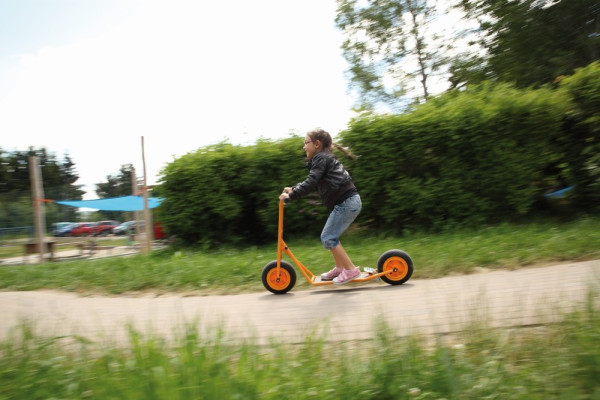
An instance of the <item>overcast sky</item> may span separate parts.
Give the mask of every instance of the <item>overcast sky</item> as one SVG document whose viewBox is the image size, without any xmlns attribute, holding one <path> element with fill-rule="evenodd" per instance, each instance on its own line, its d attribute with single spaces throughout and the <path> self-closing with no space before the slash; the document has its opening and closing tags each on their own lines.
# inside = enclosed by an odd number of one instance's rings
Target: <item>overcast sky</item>
<svg viewBox="0 0 600 400">
<path fill-rule="evenodd" d="M 228 1 L 200 0 L 0 0 L 0 146 L 6 151 L 45 147 L 60 158 L 67 153 L 74 161 L 88 200 L 95 198 L 95 184 L 106 181 L 106 176 L 116 174 L 122 165 L 132 163 L 142 176 L 141 136 L 144 140 L 149 184 L 155 183 L 162 167 L 175 158 L 204 146 L 227 140 L 235 144 L 253 144 L 259 137 L 277 139 L 320 126 L 334 135 L 345 128 L 353 113 L 344 73 L 346 64 L 341 55 L 342 34 L 335 28 L 335 0 L 232 0 Z"/>
</svg>

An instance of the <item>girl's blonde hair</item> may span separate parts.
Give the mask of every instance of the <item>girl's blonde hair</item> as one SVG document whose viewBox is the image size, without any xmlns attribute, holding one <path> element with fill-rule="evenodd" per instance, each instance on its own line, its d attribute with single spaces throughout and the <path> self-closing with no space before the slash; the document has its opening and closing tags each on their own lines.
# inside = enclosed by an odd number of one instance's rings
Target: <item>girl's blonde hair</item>
<svg viewBox="0 0 600 400">
<path fill-rule="evenodd" d="M 351 151 L 334 142 L 328 132 L 322 129 L 315 129 L 308 132 L 307 135 L 314 141 L 318 140 L 322 143 L 323 147 L 323 151 L 332 153 L 331 148 L 333 147 L 339 150 L 347 156 L 353 159 L 358 158 Z"/>
</svg>

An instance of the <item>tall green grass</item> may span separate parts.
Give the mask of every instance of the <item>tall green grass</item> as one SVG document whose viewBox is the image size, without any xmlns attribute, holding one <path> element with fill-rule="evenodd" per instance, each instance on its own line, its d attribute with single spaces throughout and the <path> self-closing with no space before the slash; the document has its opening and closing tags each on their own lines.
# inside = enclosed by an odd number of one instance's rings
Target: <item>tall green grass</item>
<svg viewBox="0 0 600 400">
<path fill-rule="evenodd" d="M 261 272 L 265 264 L 276 258 L 276 243 L 267 246 L 247 248 L 223 248 L 213 251 L 169 248 L 146 255 L 47 263 L 36 265 L 0 266 L 0 289 L 21 290 L 56 289 L 86 293 L 100 293 L 117 294 L 141 291 L 159 293 L 178 291 L 200 294 L 217 294 L 262 291 Z M 356 265 L 375 267 L 379 256 L 387 249 L 400 248 L 409 253 L 414 261 L 413 279 L 439 277 L 454 273 L 461 274 L 474 272 L 480 269 L 515 269 L 523 266 L 600 258 L 600 217 L 591 217 L 569 222 L 541 222 L 522 224 L 505 224 L 470 230 L 432 234 L 419 233 L 405 237 L 377 236 L 358 230 L 345 235 L 341 240 Z M 292 251 L 313 273 L 318 274 L 331 268 L 332 258 L 329 252 L 323 249 L 318 238 L 285 239 Z M 299 274 L 295 290 L 309 287 L 303 277 Z"/>
<path fill-rule="evenodd" d="M 267 346 L 229 341 L 225 332 L 217 329 L 202 336 L 192 324 L 188 325 L 171 341 L 130 330 L 128 343 L 119 345 L 103 342 L 94 342 L 78 337 L 61 337 L 47 338 L 36 335 L 30 327 L 23 326 L 8 339 L 0 343 L 0 399 L 186 399 L 378 399 L 600 399 L 600 316 L 596 293 L 582 310 L 561 316 L 559 324 L 519 330 L 495 330 L 482 326 L 474 326 L 451 337 L 440 336 L 433 339 L 421 336 L 397 337 L 380 320 L 372 340 L 359 342 L 332 342 L 321 336 L 306 337 L 304 344 L 294 345 L 274 341 Z"/>
</svg>

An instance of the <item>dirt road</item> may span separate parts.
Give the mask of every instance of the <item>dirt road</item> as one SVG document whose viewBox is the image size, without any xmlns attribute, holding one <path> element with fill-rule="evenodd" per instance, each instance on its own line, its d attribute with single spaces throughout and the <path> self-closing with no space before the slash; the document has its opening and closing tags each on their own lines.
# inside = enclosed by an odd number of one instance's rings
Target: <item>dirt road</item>
<svg viewBox="0 0 600 400">
<path fill-rule="evenodd" d="M 139 331 L 169 337 L 179 334 L 186 324 L 195 324 L 201 333 L 213 334 L 216 328 L 223 328 L 227 339 L 251 339 L 257 343 L 267 343 L 271 338 L 281 342 L 300 342 L 313 332 L 323 333 L 332 340 L 360 340 L 372 337 L 377 321 L 384 319 L 395 334 L 402 335 L 418 332 L 427 334 L 457 332 L 472 322 L 485 322 L 488 326 L 499 327 L 524 326 L 555 321 L 564 312 L 580 307 L 592 289 L 595 296 L 600 296 L 600 260 L 540 267 L 525 268 L 514 271 L 496 271 L 426 280 L 411 280 L 402 286 L 392 286 L 382 283 L 370 283 L 357 286 L 351 284 L 340 287 L 329 286 L 301 291 L 293 290 L 285 295 L 274 295 L 267 292 L 221 296 L 201 296 L 187 297 L 179 295 L 128 297 L 81 297 L 75 294 L 49 291 L 19 292 L 0 292 L 0 337 L 8 337 L 22 322 L 29 321 L 38 335 L 59 335 L 78 334 L 89 338 L 116 342 L 128 339 L 128 325 Z"/>
</svg>

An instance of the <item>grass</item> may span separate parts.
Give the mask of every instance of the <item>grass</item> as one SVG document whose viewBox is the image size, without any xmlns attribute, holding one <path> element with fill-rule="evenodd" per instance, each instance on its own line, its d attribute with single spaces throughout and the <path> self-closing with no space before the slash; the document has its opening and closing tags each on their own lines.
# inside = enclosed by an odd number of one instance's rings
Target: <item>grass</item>
<svg viewBox="0 0 600 400">
<path fill-rule="evenodd" d="M 225 332 L 217 328 L 201 336 L 196 327 L 189 325 L 170 343 L 159 337 L 130 330 L 128 343 L 118 345 L 92 341 L 79 337 L 42 337 L 35 334 L 30 326 L 23 325 L 6 340 L 0 343 L 0 399 L 299 399 L 420 399 L 600 399 L 600 313 L 595 292 L 582 310 L 563 315 L 559 324 L 520 330 L 495 330 L 482 326 L 474 326 L 452 338 L 441 336 L 432 341 L 419 336 L 395 337 L 380 320 L 373 341 L 328 343 L 321 337 L 307 337 L 301 346 L 273 341 L 268 347 L 229 341 Z"/>
<path fill-rule="evenodd" d="M 82 293 L 117 294 L 136 292 L 184 292 L 198 294 L 220 294 L 262 291 L 261 272 L 265 264 L 276 258 L 276 243 L 267 246 L 238 249 L 227 248 L 211 251 L 166 249 L 143 255 L 43 263 L 45 264 L 0 267 L 0 289 L 15 290 L 57 289 Z M 590 217 L 562 223 L 540 222 L 519 225 L 507 224 L 433 235 L 421 233 L 399 238 L 385 235 L 371 236 L 363 232 L 350 233 L 341 240 L 356 265 L 376 267 L 378 256 L 387 249 L 400 248 L 409 253 L 413 259 L 415 267 L 412 279 L 434 278 L 452 274 L 467 274 L 483 269 L 514 269 L 526 266 L 600 258 L 600 217 Z M 286 240 L 295 255 L 316 274 L 331 268 L 331 255 L 321 247 L 318 238 Z M 310 287 L 299 273 L 295 291 Z"/>
<path fill-rule="evenodd" d="M 346 400 L 393 399 L 600 399 L 600 320 L 599 293 L 590 291 L 586 304 L 579 310 L 549 319 L 558 323 L 519 329 L 493 329 L 485 325 L 485 318 L 453 336 L 395 336 L 383 320 L 374 319 L 373 340 L 328 343 L 326 333 L 307 336 L 302 344 L 290 345 L 273 339 L 269 346 L 231 340 L 223 329 L 190 324 L 180 327 L 172 340 L 130 329 L 127 342 L 94 341 L 80 336 L 47 337 L 35 331 L 35 326 L 24 323 L 6 334 L 0 343 L 0 399 L 342 399 Z M 188 291 L 200 294 L 264 291 L 260 278 L 262 267 L 276 256 L 274 245 L 242 249 L 224 248 L 212 252 L 168 249 L 138 256 L 0 267 L 0 287 L 9 290 L 59 289 L 83 293 L 180 292 Z M 403 248 L 415 261 L 414 278 L 432 278 L 454 273 L 463 274 L 486 268 L 513 269 L 531 265 L 599 258 L 600 254 L 600 218 L 586 218 L 562 224 L 543 222 L 519 225 L 510 224 L 434 235 L 418 234 L 402 238 L 353 233 L 342 241 L 357 264 L 373 266 L 381 252 L 390 248 Z M 319 246 L 318 238 L 287 241 L 294 253 L 316 273 L 330 265 L 330 255 Z M 309 286 L 300 278 L 295 291 Z"/>
</svg>

